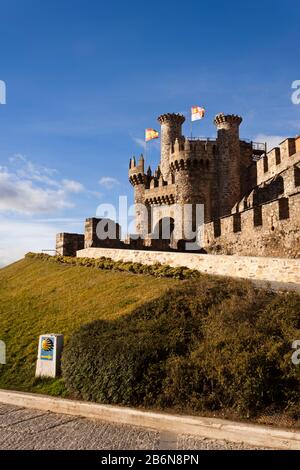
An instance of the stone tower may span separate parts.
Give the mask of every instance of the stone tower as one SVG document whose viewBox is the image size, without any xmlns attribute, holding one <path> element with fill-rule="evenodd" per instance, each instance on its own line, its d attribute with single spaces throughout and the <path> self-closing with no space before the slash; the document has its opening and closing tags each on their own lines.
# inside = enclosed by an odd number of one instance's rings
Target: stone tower
<svg viewBox="0 0 300 470">
<path fill-rule="evenodd" d="M 136 234 L 146 234 L 151 243 L 152 247 L 157 246 L 159 250 L 165 248 L 153 236 L 156 232 L 155 227 L 166 220 L 174 227 L 170 247 L 175 248 L 181 246 L 181 242 L 194 240 L 196 234 L 202 230 L 204 215 L 204 224 L 212 222 L 231 213 L 244 194 L 253 187 L 251 176 L 254 164 L 253 157 L 255 149 L 252 142 L 239 140 L 239 127 L 242 121 L 242 117 L 232 114 L 226 115 L 220 112 L 213 121 L 217 128 L 217 138 L 190 138 L 182 135 L 182 125 L 186 119 L 183 115 L 175 113 L 168 113 L 159 116 L 158 121 L 161 126 L 161 155 L 160 164 L 153 173 L 150 167 L 145 173 L 143 156 L 137 163 L 134 157 L 130 160 L 129 171 L 129 179 L 134 188 L 136 208 Z M 236 215 L 234 230 L 239 229 L 239 220 Z M 216 224 L 215 233 L 221 232 Z M 199 208 L 201 213 L 201 222 L 199 215 Z M 179 210 L 175 215 L 175 208 Z M 185 231 L 188 224 L 189 229 Z"/>
<path fill-rule="evenodd" d="M 225 115 L 221 113 L 215 117 L 214 122 L 217 128 L 217 146 L 218 150 L 217 157 L 218 158 L 217 165 L 218 172 L 217 183 L 219 198 L 219 212 L 218 216 L 222 216 L 230 214 L 232 209 L 235 204 L 241 197 L 241 159 L 240 150 L 239 127 L 242 121 L 242 117 L 235 115 Z"/>
<path fill-rule="evenodd" d="M 206 220 L 211 220 L 211 182 L 213 175 L 213 144 L 209 142 L 204 142 L 192 141 L 187 138 L 182 138 L 180 141 L 176 138 L 173 151 L 170 156 L 172 179 L 175 189 L 176 199 L 176 203 L 182 205 L 189 204 L 193 206 L 193 214 L 197 204 L 204 204 L 204 215 Z M 195 219 L 194 214 L 192 219 Z"/>
<path fill-rule="evenodd" d="M 143 155 L 141 155 L 137 164 L 135 157 L 131 158 L 129 164 L 129 179 L 131 183 L 134 188 L 134 201 L 136 209 L 136 217 L 135 221 L 136 225 L 136 233 L 141 234 L 148 231 L 147 220 L 141 206 L 143 203 L 144 205 L 145 186 L 147 182 L 147 176 L 144 171 L 144 159 Z"/>
<path fill-rule="evenodd" d="M 158 121 L 161 126 L 161 159 L 160 168 L 163 177 L 166 182 L 168 178 L 170 173 L 170 154 L 171 146 L 175 143 L 176 138 L 180 139 L 182 136 L 182 125 L 185 121 L 185 117 L 181 114 L 173 113 L 169 113 L 158 116 Z"/>
</svg>

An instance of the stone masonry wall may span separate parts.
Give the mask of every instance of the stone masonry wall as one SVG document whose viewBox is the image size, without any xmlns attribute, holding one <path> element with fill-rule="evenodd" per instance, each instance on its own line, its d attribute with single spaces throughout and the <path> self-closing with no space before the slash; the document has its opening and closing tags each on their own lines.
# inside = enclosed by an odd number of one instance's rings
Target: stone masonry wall
<svg viewBox="0 0 300 470">
<path fill-rule="evenodd" d="M 84 234 L 66 233 L 58 233 L 56 236 L 56 252 L 63 256 L 76 256 L 76 251 L 84 248 Z"/>
<path fill-rule="evenodd" d="M 157 263 L 166 264 L 174 267 L 185 266 L 192 269 L 196 269 L 201 272 L 214 275 L 221 275 L 241 278 L 252 279 L 256 281 L 268 281 L 272 284 L 281 286 L 283 282 L 293 288 L 299 288 L 300 284 L 300 264 L 298 260 L 279 258 L 251 257 L 218 255 L 212 255 L 193 253 L 163 252 L 136 250 L 131 250 L 96 248 L 91 248 L 78 251 L 76 256 L 81 257 L 95 258 L 106 257 L 118 261 L 139 262 L 145 264 L 153 264 Z"/>
<path fill-rule="evenodd" d="M 85 248 L 96 247 L 120 247 L 120 239 L 121 233 L 119 224 L 110 219 L 92 218 L 87 218 L 85 222 L 85 226 L 84 245 Z M 99 233 L 101 233 L 104 238 L 100 239 L 97 233 L 97 228 L 100 223 L 102 229 Z"/>
<path fill-rule="evenodd" d="M 203 245 L 207 252 L 212 253 L 236 254 L 254 256 L 273 256 L 299 258 L 300 254 L 300 163 L 296 163 L 257 186 L 237 203 L 233 209 L 231 215 L 215 220 L 205 225 Z"/>
<path fill-rule="evenodd" d="M 300 258 L 300 191 L 288 197 L 283 197 L 271 202 L 236 213 L 205 225 L 204 247 L 209 253 L 246 255 L 251 256 L 263 256 Z"/>
<path fill-rule="evenodd" d="M 260 159 L 257 163 L 257 185 L 269 179 L 275 175 L 280 173 L 292 165 L 300 161 L 300 136 L 295 138 L 289 138 L 283 141 L 279 146 L 274 148 L 264 157 Z"/>
</svg>

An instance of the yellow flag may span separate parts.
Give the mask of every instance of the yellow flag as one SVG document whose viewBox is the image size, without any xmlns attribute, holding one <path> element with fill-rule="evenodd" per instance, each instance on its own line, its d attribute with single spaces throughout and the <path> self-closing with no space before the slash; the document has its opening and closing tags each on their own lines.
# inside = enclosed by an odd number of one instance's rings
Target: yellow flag
<svg viewBox="0 0 300 470">
<path fill-rule="evenodd" d="M 146 142 L 159 137 L 159 132 L 151 128 L 147 128 L 145 131 L 145 140 Z"/>
<path fill-rule="evenodd" d="M 191 120 L 193 121 L 198 120 L 203 118 L 205 114 L 205 109 L 201 107 L 197 106 L 192 106 L 191 111 Z"/>
</svg>

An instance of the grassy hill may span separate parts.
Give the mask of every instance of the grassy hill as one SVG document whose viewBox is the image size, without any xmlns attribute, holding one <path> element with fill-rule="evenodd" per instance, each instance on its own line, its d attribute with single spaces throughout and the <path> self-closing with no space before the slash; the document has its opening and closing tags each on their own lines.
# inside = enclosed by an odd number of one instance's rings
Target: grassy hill
<svg viewBox="0 0 300 470">
<path fill-rule="evenodd" d="M 176 285 L 179 281 L 151 276 L 91 269 L 54 263 L 46 263 L 38 259 L 26 258 L 0 270 L 0 339 L 6 342 L 7 350 L 7 364 L 0 367 L 0 388 L 6 388 L 24 390 L 34 390 L 47 393 L 63 393 L 63 385 L 61 380 L 43 382 L 34 380 L 38 340 L 39 335 L 45 333 L 63 333 L 67 342 L 72 332 L 82 325 L 97 319 L 115 319 L 130 312 L 147 301 L 156 298 L 170 287 Z"/>
<path fill-rule="evenodd" d="M 0 365 L 0 388 L 34 391 L 53 395 L 68 396 L 108 403 L 117 403 L 183 412 L 219 413 L 223 416 L 253 417 L 272 413 L 292 420 L 292 425 L 299 422 L 299 367 L 292 363 L 292 343 L 300 334 L 299 314 L 300 308 L 300 294 L 295 292 L 277 293 L 255 288 L 249 281 L 200 274 L 196 271 L 159 265 L 148 266 L 137 263 L 116 262 L 106 259 L 71 258 L 30 253 L 22 260 L 0 270 L 0 339 L 5 341 L 7 346 L 7 365 Z M 45 333 L 64 333 L 66 344 L 63 361 L 63 379 L 47 380 L 35 379 L 35 368 L 39 335 Z"/>
</svg>

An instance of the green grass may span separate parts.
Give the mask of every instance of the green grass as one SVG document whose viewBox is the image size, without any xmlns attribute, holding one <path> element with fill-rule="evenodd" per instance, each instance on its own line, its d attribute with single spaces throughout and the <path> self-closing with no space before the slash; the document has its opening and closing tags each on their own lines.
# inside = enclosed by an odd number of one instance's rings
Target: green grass
<svg viewBox="0 0 300 470">
<path fill-rule="evenodd" d="M 39 335 L 45 333 L 63 333 L 66 343 L 73 332 L 82 325 L 97 319 L 112 320 L 129 313 L 142 304 L 158 297 L 167 290 L 180 282 L 178 280 L 120 272 L 99 270 L 77 266 L 47 262 L 37 259 L 26 258 L 0 270 L 0 339 L 5 341 L 7 349 L 7 364 L 0 367 L 0 388 L 31 391 L 56 395 L 66 394 L 62 379 L 54 380 L 34 380 L 38 340 Z"/>
</svg>

